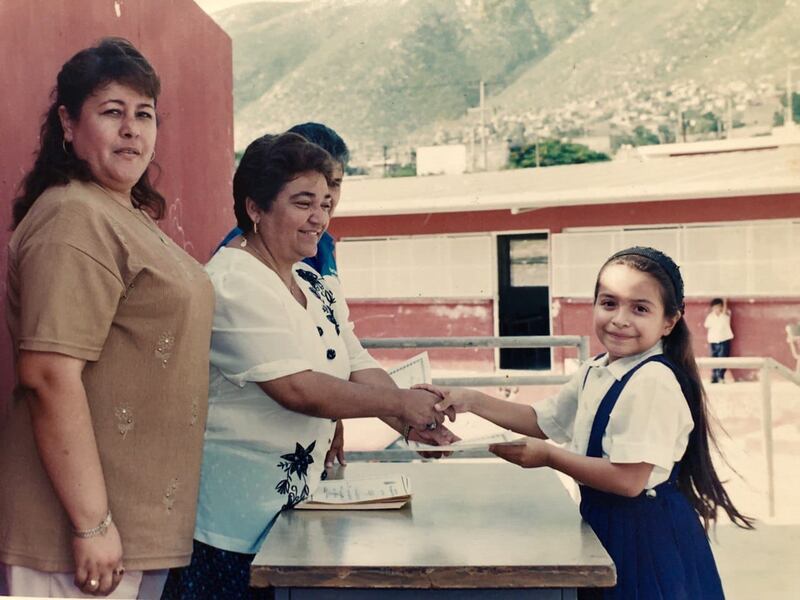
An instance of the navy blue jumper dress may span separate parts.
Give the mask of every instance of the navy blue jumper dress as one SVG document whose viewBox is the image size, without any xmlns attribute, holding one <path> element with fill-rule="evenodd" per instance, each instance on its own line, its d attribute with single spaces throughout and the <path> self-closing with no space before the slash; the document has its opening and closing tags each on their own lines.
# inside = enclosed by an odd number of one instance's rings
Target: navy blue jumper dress
<svg viewBox="0 0 800 600">
<path fill-rule="evenodd" d="M 711 600 L 724 598 L 720 579 L 707 536 L 694 509 L 687 498 L 677 487 L 679 463 L 672 470 L 668 480 L 632 498 L 605 492 L 581 485 L 580 514 L 590 525 L 615 563 L 617 574 L 617 586 L 603 590 L 598 596 L 608 600 L 669 600 L 694 599 Z M 643 361 L 614 383 L 601 401 L 593 422 L 586 455 L 592 457 L 602 457 L 602 440 L 612 411 L 623 388 L 638 369 L 648 362 L 657 361 L 669 367 L 684 388 L 682 373 L 662 355 L 654 355 Z"/>
</svg>

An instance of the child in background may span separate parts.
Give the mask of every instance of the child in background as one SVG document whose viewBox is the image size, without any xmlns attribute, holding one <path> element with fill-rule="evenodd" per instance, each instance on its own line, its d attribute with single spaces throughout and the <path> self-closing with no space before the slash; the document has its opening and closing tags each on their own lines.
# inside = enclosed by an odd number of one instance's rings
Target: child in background
<svg viewBox="0 0 800 600">
<path fill-rule="evenodd" d="M 522 443 L 496 444 L 489 449 L 502 458 L 527 468 L 549 466 L 574 478 L 581 486 L 580 510 L 614 561 L 617 569 L 617 584 L 614 588 L 588 590 L 579 597 L 660 599 L 689 598 L 716 599 L 724 595 L 706 532 L 710 522 L 715 521 L 720 507 L 736 525 L 752 529 L 752 520 L 736 510 L 714 470 L 708 443 L 715 441 L 709 429 L 705 397 L 691 348 L 690 333 L 683 319 L 684 301 L 683 281 L 675 263 L 660 251 L 636 246 L 614 254 L 601 268 L 594 290 L 594 329 L 607 352 L 583 365 L 556 397 L 531 406 L 500 400 L 470 389 L 427 387 L 443 396 L 438 409 L 455 408 L 457 412 L 471 412 L 531 438 Z M 543 441 L 548 438 L 569 445 L 568 450 Z"/>
<path fill-rule="evenodd" d="M 728 308 L 726 299 L 715 298 L 710 301 L 710 311 L 705 320 L 704 326 L 707 330 L 707 337 L 710 348 L 710 356 L 715 357 L 726 357 L 730 356 L 731 341 L 734 336 L 731 327 L 731 312 Z M 724 383 L 725 368 L 714 368 L 712 372 L 711 383 Z"/>
</svg>

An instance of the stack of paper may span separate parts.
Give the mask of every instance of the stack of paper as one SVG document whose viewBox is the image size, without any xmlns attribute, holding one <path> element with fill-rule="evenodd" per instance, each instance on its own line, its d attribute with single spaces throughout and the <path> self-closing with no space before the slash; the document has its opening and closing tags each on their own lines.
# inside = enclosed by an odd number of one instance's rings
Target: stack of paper
<svg viewBox="0 0 800 600">
<path fill-rule="evenodd" d="M 295 509 L 334 510 L 380 510 L 401 508 L 411 499 L 411 489 L 409 479 L 404 475 L 389 475 L 382 478 L 329 480 L 322 481 L 313 494 L 304 502 L 296 506 Z"/>
</svg>

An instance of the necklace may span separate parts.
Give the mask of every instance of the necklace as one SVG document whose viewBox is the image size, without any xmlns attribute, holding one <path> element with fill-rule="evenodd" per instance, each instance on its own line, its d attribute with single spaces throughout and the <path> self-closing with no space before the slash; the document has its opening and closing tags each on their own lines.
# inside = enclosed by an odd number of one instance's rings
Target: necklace
<svg viewBox="0 0 800 600">
<path fill-rule="evenodd" d="M 274 260 L 269 260 L 267 256 L 253 243 L 248 243 L 241 248 L 256 258 L 276 274 L 289 291 L 296 301 L 305 307 L 306 303 L 305 296 L 295 280 L 293 275 L 290 269 L 289 279 L 288 283 L 281 275 L 273 264 Z"/>
</svg>

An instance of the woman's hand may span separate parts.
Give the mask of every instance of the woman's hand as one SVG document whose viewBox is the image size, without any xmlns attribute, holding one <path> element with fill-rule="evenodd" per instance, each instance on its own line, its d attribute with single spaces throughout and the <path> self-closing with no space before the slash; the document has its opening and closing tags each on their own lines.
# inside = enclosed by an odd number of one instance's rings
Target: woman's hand
<svg viewBox="0 0 800 600">
<path fill-rule="evenodd" d="M 444 413 L 436 410 L 433 406 L 441 399 L 438 395 L 423 389 L 413 389 L 411 390 L 403 390 L 402 415 L 399 415 L 403 421 L 415 429 L 420 431 L 437 427 L 444 421 Z"/>
<path fill-rule="evenodd" d="M 489 451 L 501 458 L 525 468 L 532 468 L 546 466 L 550 466 L 550 457 L 552 446 L 543 440 L 535 438 L 529 438 L 524 441 L 496 444 L 489 445 Z"/>
<path fill-rule="evenodd" d="M 462 439 L 444 426 L 442 425 L 433 430 L 422 430 L 420 431 L 413 429 L 409 432 L 408 440 L 430 445 L 445 446 L 461 440 Z M 422 457 L 435 459 L 450 456 L 450 452 L 425 451 L 417 453 Z"/>
<path fill-rule="evenodd" d="M 344 450 L 343 423 L 341 419 L 338 419 L 336 425 L 334 435 L 329 449 L 325 457 L 325 468 L 333 467 L 336 460 L 343 466 L 347 464 L 345 459 Z"/>
<path fill-rule="evenodd" d="M 88 538 L 74 537 L 73 542 L 73 554 L 76 568 L 74 583 L 84 593 L 99 596 L 107 596 L 115 590 L 122 579 L 124 572 L 122 561 L 123 550 L 119 533 L 113 520 L 103 534 Z"/>
</svg>

